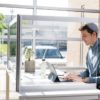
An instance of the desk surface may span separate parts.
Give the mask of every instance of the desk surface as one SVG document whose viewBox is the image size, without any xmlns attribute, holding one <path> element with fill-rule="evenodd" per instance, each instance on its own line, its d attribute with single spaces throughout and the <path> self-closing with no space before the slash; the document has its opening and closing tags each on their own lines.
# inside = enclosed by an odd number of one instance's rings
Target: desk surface
<svg viewBox="0 0 100 100">
<path fill-rule="evenodd" d="M 83 90 L 92 89 L 96 89 L 96 84 L 87 83 L 79 82 L 53 82 L 46 77 L 44 79 L 42 78 L 41 77 L 39 74 L 38 70 L 37 72 L 33 73 L 34 74 L 21 72 L 20 88 L 20 91 L 24 91 L 25 88 L 25 91 L 50 91 L 54 90 L 52 91 L 56 90 L 54 91 L 58 90 L 56 91 L 61 90 L 78 90 L 82 89 Z"/>
<path fill-rule="evenodd" d="M 96 84 L 83 83 L 81 82 L 82 83 L 76 82 L 63 82 L 55 83 L 50 80 L 47 79 L 49 78 L 41 79 L 42 78 L 38 75 L 27 73 L 21 73 L 22 78 L 21 76 L 20 86 L 19 97 L 38 97 L 36 98 L 41 97 L 53 97 L 57 96 L 55 97 L 64 96 L 85 96 L 83 95 L 87 96 L 85 95 L 93 96 L 98 95 L 100 94 L 100 90 L 96 89 Z"/>
<path fill-rule="evenodd" d="M 41 84 L 43 83 L 39 84 L 41 83 L 34 84 L 29 86 L 30 85 L 24 85 L 20 87 L 20 91 L 19 94 L 20 92 L 19 98 L 22 98 L 19 100 L 51 100 L 52 97 L 52 100 L 76 100 L 74 99 L 79 100 L 98 100 L 98 95 L 100 94 L 100 90 L 97 90 L 95 84 L 78 83 L 74 82 L 69 82 L 65 83 L 65 82 L 63 83 L 49 83 Z"/>
<path fill-rule="evenodd" d="M 85 83 L 81 82 L 52 82 L 52 81 L 47 78 L 49 77 L 41 78 L 41 75 L 40 77 L 39 72 L 33 73 L 35 74 L 27 73 L 22 72 L 21 74 L 20 89 L 21 90 L 25 89 L 25 91 L 46 91 L 50 90 L 48 91 L 53 90 L 60 90 L 58 89 L 63 90 L 67 90 L 65 89 L 69 90 L 73 90 L 73 89 L 75 90 L 84 89 L 82 90 L 87 89 L 96 89 L 96 84 Z"/>
</svg>

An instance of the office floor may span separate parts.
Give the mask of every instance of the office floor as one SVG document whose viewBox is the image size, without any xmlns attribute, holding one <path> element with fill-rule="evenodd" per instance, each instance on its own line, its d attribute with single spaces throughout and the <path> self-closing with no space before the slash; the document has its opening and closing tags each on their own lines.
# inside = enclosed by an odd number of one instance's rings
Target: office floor
<svg viewBox="0 0 100 100">
<path fill-rule="evenodd" d="M 0 64 L 0 100 L 6 100 L 6 67 L 4 65 Z M 10 100 L 18 100 L 18 98 L 15 92 L 13 87 L 11 87 L 10 90 Z M 11 84 L 10 82 L 10 85 L 11 86 L 14 86 L 12 85 Z"/>
</svg>

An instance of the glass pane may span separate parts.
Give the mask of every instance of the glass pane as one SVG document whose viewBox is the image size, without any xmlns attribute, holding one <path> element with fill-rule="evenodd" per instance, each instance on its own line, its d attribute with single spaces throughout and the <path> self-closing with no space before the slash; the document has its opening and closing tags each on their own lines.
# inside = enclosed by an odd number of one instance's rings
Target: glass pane
<svg viewBox="0 0 100 100">
<path fill-rule="evenodd" d="M 46 65 L 42 62 L 49 62 L 49 64 L 53 65 L 55 69 L 61 70 L 59 71 L 74 72 L 79 75 L 79 74 L 87 68 L 86 65 L 86 57 L 88 49 L 88 45 L 87 47 L 82 40 L 81 35 L 81 31 L 80 33 L 79 29 L 84 23 L 91 22 L 91 21 L 97 24 L 97 19 L 96 21 L 91 19 L 92 18 L 82 18 L 82 19 L 77 21 L 75 17 L 71 18 L 73 19 L 69 21 L 65 20 L 61 21 L 63 20 L 60 19 L 65 17 L 43 16 L 38 16 L 37 15 L 36 20 L 34 16 L 22 16 L 21 23 L 21 86 L 27 85 L 31 86 L 29 85 L 33 84 L 33 78 L 35 74 L 38 74 L 38 77 L 40 80 L 48 77 L 41 77 L 42 73 L 49 70 L 50 72 L 48 65 Z M 26 48 L 29 49 L 31 48 L 32 51 L 29 62 L 30 61 L 35 61 L 35 65 L 31 66 L 32 69 L 33 67 L 35 71 L 27 72 L 26 67 L 26 61 L 28 61 L 28 59 L 25 55 L 27 54 L 24 52 Z M 29 77 L 26 76 L 30 74 L 26 74 L 28 73 L 32 73 L 31 76 L 27 76 Z M 56 20 L 53 20 L 53 18 L 56 18 Z M 31 64 L 27 67 L 29 68 L 29 67 Z M 76 17 L 79 18 L 81 17 Z M 43 69 L 42 71 L 40 70 Z M 29 83 L 31 84 L 26 84 Z M 57 19 L 58 17 L 58 21 Z M 46 73 L 45 75 L 47 75 Z M 44 85 L 43 83 L 42 85 Z M 40 19 L 37 19 L 38 18 Z M 34 75 L 33 74 L 34 72 Z"/>
<path fill-rule="evenodd" d="M 55 7 L 67 7 L 68 5 L 68 0 L 60 0 L 62 1 L 58 0 L 60 1 L 56 0 L 44 0 L 40 1 L 42 0 L 37 0 L 37 5 L 40 6 Z"/>
<path fill-rule="evenodd" d="M 15 23 L 11 25 L 9 25 L 9 32 L 8 45 L 9 50 L 8 55 L 8 69 L 12 71 L 14 75 L 15 79 L 16 78 L 15 74 L 16 76 L 16 56 L 17 44 L 16 46 L 17 42 L 17 35 L 16 37 L 17 31 L 17 24 Z"/>
<path fill-rule="evenodd" d="M 65 17 L 63 16 L 76 17 L 82 17 L 80 16 L 84 13 L 78 12 L 76 12 L 72 11 L 74 12 L 63 11 L 49 10 L 37 10 L 37 15 L 51 16 L 60 16 Z M 93 18 L 93 17 L 92 16 L 92 18 Z"/>
<path fill-rule="evenodd" d="M 0 13 L 3 13 L 5 15 L 12 15 L 13 16 L 19 14 L 26 15 L 29 14 L 27 15 L 32 15 L 33 14 L 33 10 L 31 9 L 26 9 L 14 8 L 10 8 L 0 7 Z"/>
<path fill-rule="evenodd" d="M 11 4 L 26 5 L 33 5 L 33 0 L 30 0 L 30 2 L 26 0 L 0 0 L 0 3 Z"/>
<path fill-rule="evenodd" d="M 48 10 L 37 10 L 37 15 L 52 16 L 68 16 L 68 12 L 64 11 L 60 11 Z"/>
<path fill-rule="evenodd" d="M 7 31 L 8 26 L 7 28 L 6 17 L 5 19 L 6 16 L 1 13 L 0 14 L 0 62 L 1 68 L 4 67 L 4 68 L 7 67 L 7 37 L 8 29 Z"/>
<path fill-rule="evenodd" d="M 66 51 L 67 41 L 66 42 L 67 34 L 67 23 L 61 22 L 45 21 L 35 21 L 27 20 L 23 20 L 22 23 L 22 31 L 21 36 L 22 40 L 21 41 L 23 42 L 21 42 L 23 47 L 21 48 L 29 47 L 29 46 L 33 47 L 34 50 L 34 44 L 35 46 L 36 57 L 36 61 L 39 59 L 41 59 L 39 64 L 38 62 L 37 64 L 36 62 L 36 67 L 38 68 L 40 63 L 41 63 L 41 62 L 43 58 L 50 61 L 49 59 L 56 60 L 56 59 L 61 60 L 66 59 L 65 55 L 64 55 Z M 24 39 L 31 40 L 33 41 L 29 44 L 24 42 L 26 40 Z M 26 38 L 29 37 L 28 39 Z M 35 39 L 35 41 L 33 40 Z M 35 35 L 35 38 L 34 37 Z M 38 67 L 37 65 L 38 64 Z"/>
</svg>

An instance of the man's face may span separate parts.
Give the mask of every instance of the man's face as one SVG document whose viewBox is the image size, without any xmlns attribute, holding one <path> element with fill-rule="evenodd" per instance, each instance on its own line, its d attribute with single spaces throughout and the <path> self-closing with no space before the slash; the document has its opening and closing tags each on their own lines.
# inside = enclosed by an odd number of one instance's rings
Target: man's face
<svg viewBox="0 0 100 100">
<path fill-rule="evenodd" d="M 95 35 L 91 35 L 91 34 L 86 31 L 88 30 L 83 30 L 85 31 L 81 31 L 82 40 L 84 41 L 86 45 L 91 45 L 93 41 L 93 36 Z"/>
</svg>

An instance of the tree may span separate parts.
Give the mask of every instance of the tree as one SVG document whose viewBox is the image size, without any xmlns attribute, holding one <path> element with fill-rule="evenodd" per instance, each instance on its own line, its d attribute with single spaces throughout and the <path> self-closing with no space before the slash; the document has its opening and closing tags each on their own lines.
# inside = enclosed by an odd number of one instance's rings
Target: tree
<svg viewBox="0 0 100 100">
<path fill-rule="evenodd" d="M 3 30 L 8 28 L 7 27 L 7 26 L 5 22 L 4 21 L 5 17 L 1 12 L 0 15 L 0 37 L 3 33 Z M 5 50 L 6 50 L 7 53 L 7 48 L 5 49 L 4 48 L 3 40 L 4 39 L 0 38 L 0 55 L 1 55 L 5 54 Z"/>
<path fill-rule="evenodd" d="M 2 35 L 2 33 L 3 29 L 7 29 L 7 26 L 4 22 L 5 17 L 1 12 L 0 14 L 0 35 Z"/>
</svg>

